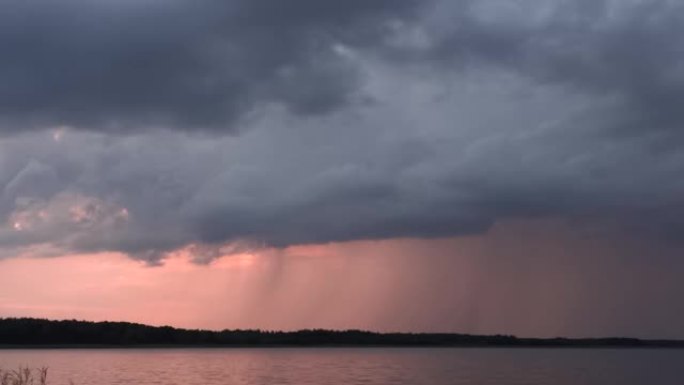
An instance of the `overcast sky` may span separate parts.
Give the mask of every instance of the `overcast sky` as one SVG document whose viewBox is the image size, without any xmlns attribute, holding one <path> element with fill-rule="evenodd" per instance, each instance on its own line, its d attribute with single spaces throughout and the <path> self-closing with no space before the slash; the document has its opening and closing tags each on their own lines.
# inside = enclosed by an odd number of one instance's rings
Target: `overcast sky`
<svg viewBox="0 0 684 385">
<path fill-rule="evenodd" d="M 363 291 L 388 310 L 383 317 L 345 323 L 344 307 L 324 321 L 332 327 L 497 331 L 533 333 L 675 335 L 684 318 L 684 309 L 677 299 L 684 289 L 674 278 L 683 272 L 684 200 L 684 44 L 684 3 L 674 0 L 289 0 L 62 0 L 7 0 L 0 14 L 0 262 L 17 266 L 17 259 L 28 258 L 47 264 L 75 264 L 120 255 L 139 263 L 128 268 L 163 270 L 180 252 L 202 271 L 246 253 L 268 259 L 270 268 L 295 263 L 298 247 L 331 248 L 328 262 L 307 262 L 314 272 L 296 276 L 324 287 L 333 270 L 313 267 L 358 253 L 395 272 L 376 279 L 387 287 L 383 296 L 369 282 Z M 474 302 L 504 303 L 504 299 L 551 312 L 543 326 L 497 323 L 502 308 L 494 306 L 472 318 Z M 184 321 L 184 325 L 296 327 L 317 325 L 254 318 L 224 319 L 215 314 L 201 321 Z M 416 323 L 384 324 L 403 312 L 396 301 L 435 297 L 444 296 L 434 308 L 421 308 Z M 0 316 L 18 313 L 27 299 L 20 292 L 0 298 Z M 558 284 L 558 296 L 532 302 L 533 280 Z M 600 277 L 611 285 L 595 303 L 584 284 Z M 467 290 L 446 282 L 464 278 L 464 257 L 476 268 Z M 421 274 L 412 285 L 425 291 L 416 298 L 406 294 L 405 275 L 414 269 Z M 410 243 L 415 246 L 393 261 L 381 245 Z M 287 300 L 248 293 L 244 295 L 277 310 Z M 585 313 L 577 327 L 568 326 L 571 305 Z M 134 314 L 111 310 L 90 318 L 135 318 Z M 296 295 L 294 276 L 279 278 L 271 278 Z M 65 307 L 53 314 L 36 304 L 30 314 L 70 316 Z M 576 265 L 572 278 L 557 272 Z M 468 240 L 477 239 L 478 247 L 460 247 Z M 495 280 L 517 294 L 505 295 Z M 363 253 L 347 245 L 364 244 Z M 643 315 L 624 323 L 635 311 Z"/>
</svg>

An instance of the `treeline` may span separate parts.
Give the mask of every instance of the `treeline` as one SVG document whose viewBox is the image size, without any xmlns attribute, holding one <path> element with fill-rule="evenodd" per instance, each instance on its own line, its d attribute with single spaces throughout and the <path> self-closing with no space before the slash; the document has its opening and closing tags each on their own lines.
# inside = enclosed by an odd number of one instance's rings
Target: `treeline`
<svg viewBox="0 0 684 385">
<path fill-rule="evenodd" d="M 187 346 L 209 347 L 280 346 L 408 346 L 523 347 L 527 346 L 550 347 L 684 347 L 684 341 L 654 340 L 644 340 L 625 338 L 576 339 L 539 339 L 519 338 L 508 335 L 481 336 L 477 335 L 434 333 L 377 333 L 355 330 L 340 331 L 320 330 L 305 330 L 293 332 L 250 330 L 235 330 L 213 331 L 180 329 L 169 327 L 157 327 L 125 322 L 91 322 L 71 320 L 57 321 L 27 318 L 0 318 L 0 346 L 9 347 L 36 346 L 72 346 L 87 347 L 110 346 L 135 347 L 155 346 L 160 347 Z"/>
</svg>

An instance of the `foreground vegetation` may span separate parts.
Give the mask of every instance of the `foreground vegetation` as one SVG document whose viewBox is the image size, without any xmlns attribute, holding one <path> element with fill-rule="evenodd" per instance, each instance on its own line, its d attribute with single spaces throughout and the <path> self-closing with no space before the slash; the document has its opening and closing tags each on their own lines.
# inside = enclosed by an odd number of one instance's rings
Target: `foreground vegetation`
<svg viewBox="0 0 684 385">
<path fill-rule="evenodd" d="M 507 335 L 482 336 L 478 335 L 435 333 L 378 333 L 354 330 L 342 331 L 318 330 L 307 330 L 292 332 L 281 332 L 254 330 L 235 330 L 213 331 L 178 329 L 170 327 L 155 327 L 132 323 L 116 322 L 55 321 L 26 318 L 0 318 L 0 347 L 46 347 L 53 346 L 76 347 L 98 347 L 109 346 L 132 347 L 153 347 L 196 346 L 200 347 L 263 346 L 464 346 L 486 346 L 526 347 L 531 346 L 554 347 L 675 347 L 684 348 L 684 341 L 660 340 L 643 340 L 628 338 L 569 339 L 561 338 L 545 339 L 523 338 Z"/>
<path fill-rule="evenodd" d="M 32 369 L 25 367 L 23 367 L 16 370 L 4 370 L 0 369 L 0 385 L 47 385 L 47 368 Z"/>
</svg>

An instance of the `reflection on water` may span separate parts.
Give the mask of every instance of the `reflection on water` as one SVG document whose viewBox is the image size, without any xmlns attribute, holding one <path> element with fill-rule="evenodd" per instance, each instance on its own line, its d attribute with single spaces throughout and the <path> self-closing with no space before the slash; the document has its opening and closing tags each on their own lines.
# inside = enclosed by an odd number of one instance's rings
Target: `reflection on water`
<svg viewBox="0 0 684 385">
<path fill-rule="evenodd" d="M 170 385 L 210 385 L 219 384 L 252 385 L 290 384 L 303 385 L 368 384 L 490 385 L 592 385 L 681 384 L 684 377 L 684 351 L 677 350 L 485 349 L 320 349 L 188 349 L 166 350 L 0 350 L 0 367 L 7 369 L 25 365 L 35 367 L 48 366 L 50 385 L 68 384 L 70 380 L 79 385 L 149 384 Z"/>
</svg>

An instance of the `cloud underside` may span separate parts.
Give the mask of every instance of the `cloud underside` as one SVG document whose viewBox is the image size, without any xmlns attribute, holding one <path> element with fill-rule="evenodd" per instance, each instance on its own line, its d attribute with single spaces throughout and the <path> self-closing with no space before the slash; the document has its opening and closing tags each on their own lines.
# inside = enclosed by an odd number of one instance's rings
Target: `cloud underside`
<svg viewBox="0 0 684 385">
<path fill-rule="evenodd" d="M 236 248 L 401 237 L 429 238 L 481 233 L 500 220 L 553 217 L 673 243 L 682 235 L 684 151 L 680 131 L 684 118 L 679 107 L 684 98 L 684 54 L 677 39 L 684 31 L 684 6 L 674 1 L 429 1 L 391 0 L 331 2 L 300 0 L 283 3 L 271 0 L 99 2 L 72 0 L 63 2 L 11 1 L 0 16 L 0 211 L 0 254 L 119 251 L 154 263 L 168 251 L 192 245 L 203 262 Z"/>
</svg>

